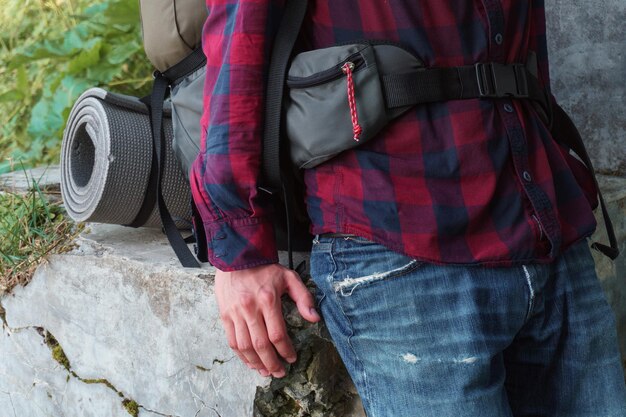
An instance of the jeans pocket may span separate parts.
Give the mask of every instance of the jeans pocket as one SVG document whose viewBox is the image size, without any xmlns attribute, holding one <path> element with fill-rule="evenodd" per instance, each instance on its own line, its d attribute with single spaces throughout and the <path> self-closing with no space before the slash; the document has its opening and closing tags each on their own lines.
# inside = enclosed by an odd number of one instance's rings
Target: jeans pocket
<svg viewBox="0 0 626 417">
<path fill-rule="evenodd" d="M 332 255 L 337 268 L 330 278 L 333 290 L 342 296 L 351 296 L 356 289 L 369 286 L 406 275 L 423 265 L 423 262 L 393 251 L 380 244 L 361 238 L 342 238 L 337 240 L 336 244 L 333 248 Z"/>
</svg>

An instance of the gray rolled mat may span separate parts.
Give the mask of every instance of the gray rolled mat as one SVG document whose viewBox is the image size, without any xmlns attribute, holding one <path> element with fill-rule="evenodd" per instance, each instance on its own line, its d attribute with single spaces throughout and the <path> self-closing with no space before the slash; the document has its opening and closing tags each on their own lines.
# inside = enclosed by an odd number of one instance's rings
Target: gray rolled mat
<svg viewBox="0 0 626 417">
<path fill-rule="evenodd" d="M 132 223 L 140 210 L 146 194 L 150 178 L 153 148 L 148 109 L 138 98 L 111 93 L 99 88 L 92 88 L 82 94 L 72 108 L 64 133 L 61 158 L 61 191 L 66 210 L 74 221 L 83 221 L 125 225 Z M 190 205 L 191 197 L 189 185 L 171 148 L 172 136 L 171 110 L 166 108 L 163 122 L 164 134 L 167 146 L 166 161 L 162 177 L 162 192 L 167 205 L 179 228 L 189 228 L 191 216 Z M 145 227 L 161 227 L 161 221 L 155 204 Z"/>
</svg>

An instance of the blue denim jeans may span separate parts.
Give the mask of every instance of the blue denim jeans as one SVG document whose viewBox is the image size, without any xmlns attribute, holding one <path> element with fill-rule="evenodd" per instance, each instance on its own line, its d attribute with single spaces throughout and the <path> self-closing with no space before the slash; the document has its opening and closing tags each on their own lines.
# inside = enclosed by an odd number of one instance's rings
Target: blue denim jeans
<svg viewBox="0 0 626 417">
<path fill-rule="evenodd" d="M 618 348 L 615 319 L 595 274 L 594 263 L 586 242 L 579 242 L 550 265 L 531 264 L 504 268 L 487 268 L 472 266 L 439 266 L 417 261 L 362 238 L 322 237 L 315 238 L 311 260 L 311 275 L 317 286 L 316 301 L 333 340 L 356 386 L 368 417 L 479 417 L 531 416 L 562 417 L 626 417 L 626 389 Z"/>
</svg>

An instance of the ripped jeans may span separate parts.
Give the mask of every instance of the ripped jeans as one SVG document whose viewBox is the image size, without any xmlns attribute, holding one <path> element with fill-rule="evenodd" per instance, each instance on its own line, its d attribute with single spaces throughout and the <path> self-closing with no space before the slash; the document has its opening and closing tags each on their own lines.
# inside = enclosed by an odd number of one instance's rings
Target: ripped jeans
<svg viewBox="0 0 626 417">
<path fill-rule="evenodd" d="M 335 344 L 357 388 L 368 417 L 504 417 L 513 416 L 540 417 L 626 417 L 626 390 L 618 348 L 615 319 L 597 279 L 591 254 L 585 241 L 577 243 L 550 265 L 531 264 L 504 268 L 487 268 L 472 266 L 439 266 L 420 262 L 365 239 L 321 236 L 315 238 L 311 260 L 311 274 L 317 286 L 316 301 Z"/>
</svg>

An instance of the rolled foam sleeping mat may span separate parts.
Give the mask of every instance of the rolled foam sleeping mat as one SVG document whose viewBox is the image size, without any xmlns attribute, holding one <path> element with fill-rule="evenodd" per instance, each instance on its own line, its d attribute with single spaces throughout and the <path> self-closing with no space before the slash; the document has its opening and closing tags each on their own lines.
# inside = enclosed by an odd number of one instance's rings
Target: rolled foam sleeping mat
<svg viewBox="0 0 626 417">
<path fill-rule="evenodd" d="M 150 181 L 153 147 L 148 109 L 138 98 L 108 92 L 100 88 L 92 88 L 83 93 L 73 106 L 64 132 L 61 157 L 61 189 L 64 205 L 70 217 L 76 221 L 128 225 L 134 221 L 144 202 Z M 172 133 L 171 110 L 166 104 L 163 121 L 164 139 L 166 143 L 166 160 L 162 176 L 162 193 L 168 208 L 179 229 L 190 228 L 191 212 L 190 205 L 191 197 L 189 185 L 172 150 Z M 155 203 L 144 227 L 161 227 L 161 220 Z"/>
</svg>

